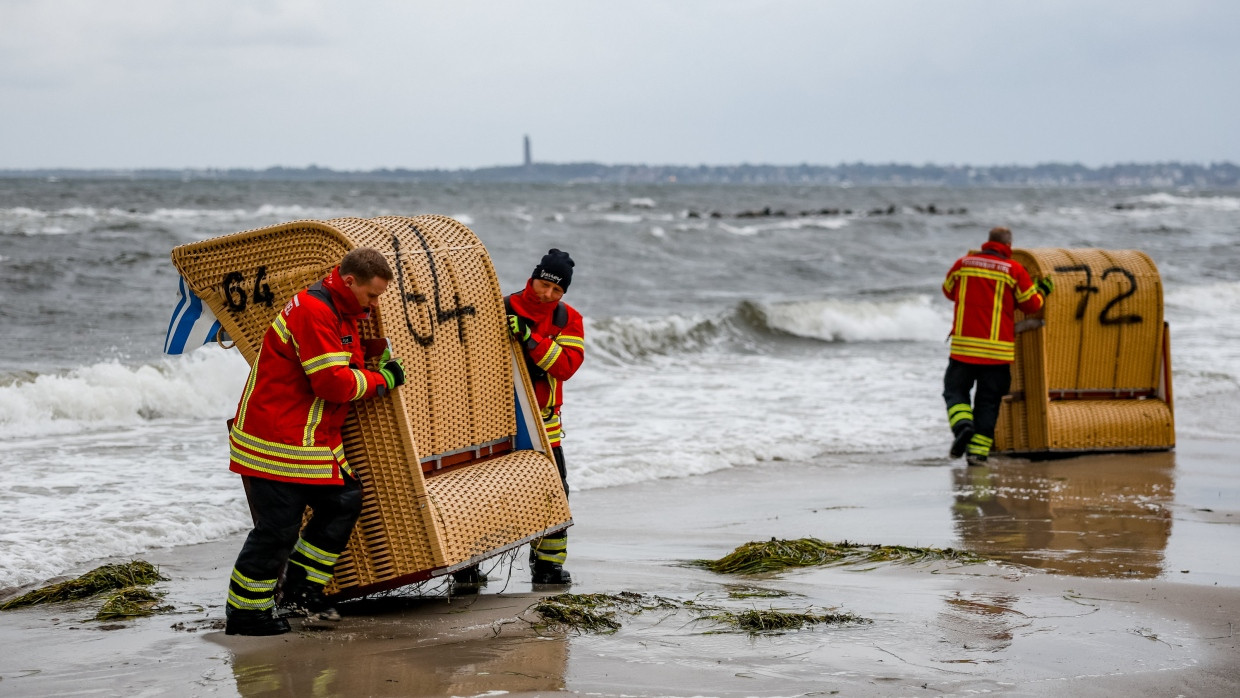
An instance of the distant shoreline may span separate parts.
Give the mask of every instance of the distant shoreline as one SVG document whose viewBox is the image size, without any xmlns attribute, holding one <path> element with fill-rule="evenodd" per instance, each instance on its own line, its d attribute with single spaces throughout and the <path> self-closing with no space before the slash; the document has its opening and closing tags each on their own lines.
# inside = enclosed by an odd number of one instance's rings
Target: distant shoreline
<svg viewBox="0 0 1240 698">
<path fill-rule="evenodd" d="M 74 169 L 70 168 L 0 169 L 0 179 L 235 181 L 386 182 L 616 184 L 897 186 L 977 187 L 981 186 L 1134 187 L 1179 187 L 1205 189 L 1240 188 L 1240 166 L 1229 162 L 1204 164 L 1166 162 L 1118 164 L 1096 167 L 1067 163 L 992 166 L 883 164 L 797 165 L 611 165 L 595 163 L 545 163 L 465 169 L 410 169 L 336 170 L 312 165 L 304 168 L 270 167 L 265 169 L 213 168 Z"/>
</svg>

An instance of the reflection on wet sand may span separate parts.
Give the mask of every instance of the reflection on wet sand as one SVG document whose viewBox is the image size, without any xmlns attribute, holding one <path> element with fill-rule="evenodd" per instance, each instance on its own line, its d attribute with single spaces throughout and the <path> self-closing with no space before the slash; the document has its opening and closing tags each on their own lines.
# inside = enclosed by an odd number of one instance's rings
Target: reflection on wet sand
<svg viewBox="0 0 1240 698">
<path fill-rule="evenodd" d="M 221 638 L 234 653 L 233 671 L 239 696 L 329 697 L 340 696 L 482 695 L 506 692 L 531 693 L 563 691 L 568 642 L 565 636 L 538 638 L 527 628 L 509 625 L 497 636 L 498 624 L 506 624 L 532 600 L 483 596 L 478 602 L 451 607 L 446 599 L 413 600 L 407 612 L 360 602 L 340 606 L 346 616 L 337 629 L 317 631 L 294 624 L 295 633 L 274 643 L 265 638 Z"/>
<path fill-rule="evenodd" d="M 957 590 L 956 597 L 945 599 L 945 607 L 939 614 L 935 624 L 941 633 L 944 644 L 943 652 L 954 653 L 957 647 L 966 651 L 988 653 L 1001 651 L 1011 645 L 1015 629 L 1031 625 L 1031 620 L 1023 613 L 1013 608 L 1021 600 L 1013 595 L 978 592 L 965 594 Z M 953 663 L 973 663 L 999 660 L 982 658 L 959 658 L 952 654 L 952 658 L 939 658 L 938 661 Z"/>
<path fill-rule="evenodd" d="M 1018 459 L 993 459 L 987 467 L 956 467 L 952 471 L 954 489 L 953 520 L 963 547 L 984 555 L 1053 572 L 1079 576 L 1152 578 L 1161 574 L 1172 521 L 1166 506 L 1173 500 L 1175 455 L 1171 452 L 1090 455 L 1060 460 L 1034 462 Z"/>
</svg>

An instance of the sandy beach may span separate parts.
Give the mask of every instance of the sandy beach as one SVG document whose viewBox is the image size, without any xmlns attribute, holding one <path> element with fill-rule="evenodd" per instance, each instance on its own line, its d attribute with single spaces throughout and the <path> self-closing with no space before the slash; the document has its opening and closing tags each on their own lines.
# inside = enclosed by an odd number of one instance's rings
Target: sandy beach
<svg viewBox="0 0 1240 698">
<path fill-rule="evenodd" d="M 415 595 L 343 604 L 344 620 L 332 630 L 300 627 L 280 638 L 229 637 L 222 634 L 223 588 L 240 538 L 146 554 L 172 580 L 159 585 L 176 611 L 121 623 L 94 623 L 91 603 L 29 608 L 0 615 L 0 695 L 73 695 L 371 696 L 524 694 L 785 696 L 806 695 L 1235 695 L 1240 689 L 1240 564 L 1233 554 L 1240 540 L 1237 476 L 1227 458 L 1236 443 L 1190 440 L 1173 453 L 1102 455 L 1044 462 L 996 458 L 989 467 L 969 469 L 925 453 L 820 457 L 808 463 L 777 462 L 694 477 L 575 493 L 569 555 L 575 592 L 632 592 L 731 608 L 834 609 L 874 621 L 754 637 L 726 630 L 683 609 L 617 615 L 624 626 L 612 635 L 580 634 L 539 628 L 528 607 L 551 592 L 531 590 L 523 552 L 491 569 L 491 582 L 481 595 L 449 599 L 442 585 L 428 585 Z M 749 540 L 808 537 L 913 547 L 959 545 L 1007 562 L 895 564 L 810 568 L 756 576 L 722 575 L 682 564 L 687 560 L 720 557 Z M 737 590 L 784 594 L 777 597 L 732 598 Z"/>
</svg>

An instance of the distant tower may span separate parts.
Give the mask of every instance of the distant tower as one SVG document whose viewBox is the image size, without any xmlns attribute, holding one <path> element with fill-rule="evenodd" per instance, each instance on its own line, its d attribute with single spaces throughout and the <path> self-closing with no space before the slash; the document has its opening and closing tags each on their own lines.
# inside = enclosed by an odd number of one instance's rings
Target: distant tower
<svg viewBox="0 0 1240 698">
<path fill-rule="evenodd" d="M 527 135 L 524 136 L 524 166 L 529 168 L 532 164 L 531 147 L 530 137 Z"/>
</svg>

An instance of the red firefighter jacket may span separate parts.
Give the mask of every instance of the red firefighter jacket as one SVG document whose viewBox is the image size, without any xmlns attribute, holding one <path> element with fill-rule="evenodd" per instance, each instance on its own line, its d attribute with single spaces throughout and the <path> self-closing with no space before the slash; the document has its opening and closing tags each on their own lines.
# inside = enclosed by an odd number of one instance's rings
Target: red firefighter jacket
<svg viewBox="0 0 1240 698">
<path fill-rule="evenodd" d="M 996 364 L 1011 363 L 1015 357 L 1014 308 L 1018 307 L 1026 313 L 1034 313 L 1042 307 L 1043 299 L 1023 266 L 1011 258 L 1011 249 L 1002 243 L 986 242 L 980 253 L 967 255 L 957 260 L 948 273 L 942 288 L 945 296 L 955 302 L 954 322 L 951 334 L 951 358 L 974 364 Z"/>
<path fill-rule="evenodd" d="M 332 306 L 312 293 L 319 285 L 298 293 L 283 308 L 265 334 L 259 356 L 253 364 L 230 431 L 230 470 L 245 475 L 304 484 L 343 484 L 342 472 L 351 473 L 344 453 L 341 431 L 352 401 L 369 398 L 386 391 L 386 384 L 381 374 L 364 368 L 364 351 L 355 322 L 369 315 L 340 277 L 338 267 L 320 284 L 330 295 Z"/>
<path fill-rule="evenodd" d="M 531 321 L 531 335 L 524 348 L 534 385 L 535 392 L 548 438 L 553 447 L 560 444 L 562 433 L 559 411 L 564 399 L 562 383 L 573 376 L 583 361 L 585 348 L 582 315 L 566 303 L 539 303 L 532 289 L 532 281 L 528 281 L 522 293 L 509 296 L 509 302 L 515 314 Z M 557 326 L 555 316 L 558 305 L 564 308 L 563 326 Z"/>
</svg>

